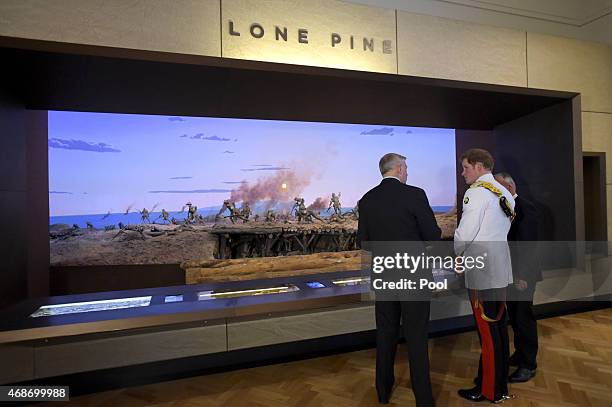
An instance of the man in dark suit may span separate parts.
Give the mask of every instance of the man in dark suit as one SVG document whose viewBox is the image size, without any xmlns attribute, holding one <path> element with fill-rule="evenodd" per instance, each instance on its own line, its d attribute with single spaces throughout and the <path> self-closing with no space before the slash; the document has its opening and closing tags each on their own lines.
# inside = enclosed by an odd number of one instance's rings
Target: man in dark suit
<svg viewBox="0 0 612 407">
<path fill-rule="evenodd" d="M 517 370 L 510 375 L 509 382 L 514 383 L 527 381 L 535 376 L 537 366 L 536 359 L 538 348 L 537 322 L 533 313 L 533 299 L 536 283 L 542 280 L 542 276 L 537 253 L 538 227 L 538 211 L 534 204 L 517 194 L 515 182 L 509 173 L 501 172 L 494 176 L 514 196 L 516 216 L 508 234 L 508 240 L 511 246 L 511 256 L 514 284 L 509 293 L 509 300 L 507 304 L 509 317 L 514 333 L 514 344 L 515 350 L 508 363 L 513 366 L 518 366 Z"/>
<path fill-rule="evenodd" d="M 358 239 L 363 249 L 370 242 L 393 241 L 397 242 L 416 241 L 435 241 L 440 239 L 441 233 L 425 193 L 422 189 L 405 184 L 407 177 L 406 157 L 393 153 L 388 153 L 382 157 L 379 163 L 379 169 L 383 177 L 381 183 L 365 194 L 358 203 L 359 208 Z M 428 342 L 428 326 L 430 311 L 430 301 L 426 301 L 375 301 L 375 308 L 377 339 L 376 368 L 376 385 L 379 401 L 382 405 L 388 403 L 394 386 L 394 362 L 399 331 L 401 322 L 409 356 L 411 382 L 417 406 L 434 406 L 429 371 Z"/>
</svg>

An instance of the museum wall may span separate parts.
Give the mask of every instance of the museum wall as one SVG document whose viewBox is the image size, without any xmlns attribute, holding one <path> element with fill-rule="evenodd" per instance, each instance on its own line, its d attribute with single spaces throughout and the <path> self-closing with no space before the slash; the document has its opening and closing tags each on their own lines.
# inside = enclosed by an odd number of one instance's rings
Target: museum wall
<svg viewBox="0 0 612 407">
<path fill-rule="evenodd" d="M 582 151 L 612 153 L 612 45 L 601 44 L 510 29 L 481 25 L 435 17 L 327 0 L 298 1 L 270 0 L 263 3 L 255 0 L 180 0 L 171 2 L 159 0 L 145 2 L 57 0 L 53 2 L 41 0 L 5 0 L 0 5 L 0 36 L 13 37 L 184 54 L 302 64 L 523 87 L 581 92 L 582 130 Z M 1 202 L 17 201 L 11 208 L 23 211 L 24 192 L 19 185 L 0 190 L 7 198 Z M 607 177 L 608 213 L 608 238 L 612 241 L 612 178 Z M 267 34 L 256 39 L 248 31 L 253 22 L 261 23 Z M 280 40 L 272 36 L 276 25 L 288 27 L 288 41 Z M 363 36 L 375 38 L 373 52 L 361 50 Z M 341 42 L 332 47 L 329 36 L 335 31 L 342 35 Z M 298 30 L 305 27 L 309 30 L 307 43 L 301 42 Z M 16 182 L 24 176 L 18 171 L 16 176 L 0 182 Z M 20 261 L 24 248 L 20 247 L 14 251 L 16 261 Z M 352 48 L 349 39 L 353 33 L 357 50 Z M 391 49 L 384 48 L 383 42 L 390 40 Z M 230 31 L 229 20 L 234 24 Z M 16 228 L 17 237 L 21 230 Z"/>
<path fill-rule="evenodd" d="M 47 143 L 46 112 L 25 110 L 21 102 L 11 96 L 14 93 L 5 87 L 0 90 L 0 121 L 4 125 L 0 136 L 0 175 L 0 212 L 2 216 L 2 233 L 0 233 L 0 256 L 2 263 L 0 270 L 0 308 L 23 298 L 47 295 L 49 285 L 48 260 L 49 256 L 48 231 L 48 181 L 46 164 L 47 160 Z"/>
<path fill-rule="evenodd" d="M 0 35 L 11 37 L 37 39 L 51 41 L 133 49 L 201 55 L 220 56 L 220 31 L 219 24 L 220 8 L 218 0 L 150 0 L 143 2 L 126 2 L 121 0 L 94 1 L 90 0 L 5 0 L 0 5 Z"/>
<path fill-rule="evenodd" d="M 25 111 L 18 101 L 12 99 L 5 88 L 0 93 L 0 122 L 4 124 L 0 136 L 0 141 L 2 145 L 0 149 L 0 201 L 0 212 L 3 216 L 2 223 L 2 233 L 0 233 L 0 256 L 3 260 L 0 275 L 0 307 L 25 297 L 27 293 L 26 279 L 27 259 L 27 240 L 25 223 L 27 219 L 27 181 L 26 160 Z"/>
</svg>

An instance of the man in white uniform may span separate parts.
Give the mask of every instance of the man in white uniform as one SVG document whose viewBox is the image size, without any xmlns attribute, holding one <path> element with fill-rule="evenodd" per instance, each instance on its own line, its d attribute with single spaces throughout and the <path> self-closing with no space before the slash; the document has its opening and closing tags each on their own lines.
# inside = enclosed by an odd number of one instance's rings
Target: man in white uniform
<svg viewBox="0 0 612 407">
<path fill-rule="evenodd" d="M 461 220 L 454 236 L 455 244 L 455 251 L 458 256 L 484 257 L 484 267 L 473 267 L 465 270 L 465 283 L 468 290 L 481 344 L 481 358 L 475 387 L 471 389 L 462 389 L 458 392 L 460 396 L 471 401 L 485 401 L 500 402 L 508 397 L 507 381 L 509 344 L 506 321 L 506 289 L 512 282 L 512 270 L 507 237 L 514 214 L 514 198 L 492 175 L 494 160 L 488 151 L 481 149 L 470 149 L 461 156 L 462 174 L 469 187 L 464 196 Z"/>
</svg>

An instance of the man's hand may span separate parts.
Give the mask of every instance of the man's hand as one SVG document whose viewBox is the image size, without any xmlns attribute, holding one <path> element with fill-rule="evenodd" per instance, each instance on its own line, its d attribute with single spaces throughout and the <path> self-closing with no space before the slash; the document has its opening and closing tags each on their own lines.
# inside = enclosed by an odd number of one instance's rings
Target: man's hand
<svg viewBox="0 0 612 407">
<path fill-rule="evenodd" d="M 520 291 L 522 291 L 528 288 L 528 284 L 525 280 L 521 280 L 519 279 L 515 284 L 516 289 L 517 289 Z"/>
</svg>

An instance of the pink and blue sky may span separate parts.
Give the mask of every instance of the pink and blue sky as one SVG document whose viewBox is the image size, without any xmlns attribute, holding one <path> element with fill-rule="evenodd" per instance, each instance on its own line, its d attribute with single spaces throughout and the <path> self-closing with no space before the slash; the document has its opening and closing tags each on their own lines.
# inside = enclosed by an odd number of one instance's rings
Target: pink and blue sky
<svg viewBox="0 0 612 407">
<path fill-rule="evenodd" d="M 407 157 L 408 183 L 424 188 L 432 206 L 452 206 L 455 202 L 455 177 L 456 172 L 454 130 L 411 127 L 237 119 L 49 111 L 49 183 L 51 216 L 116 213 L 124 212 L 130 205 L 134 211 L 159 205 L 157 210 L 179 211 L 188 200 L 200 208 L 220 206 L 242 182 L 252 185 L 268 177 L 299 179 L 287 195 L 289 201 L 297 193 L 304 197 L 307 205 L 319 197 L 329 197 L 332 192 L 341 192 L 342 207 L 352 207 L 363 194 L 381 181 L 377 160 L 386 152 L 397 152 Z"/>
</svg>

